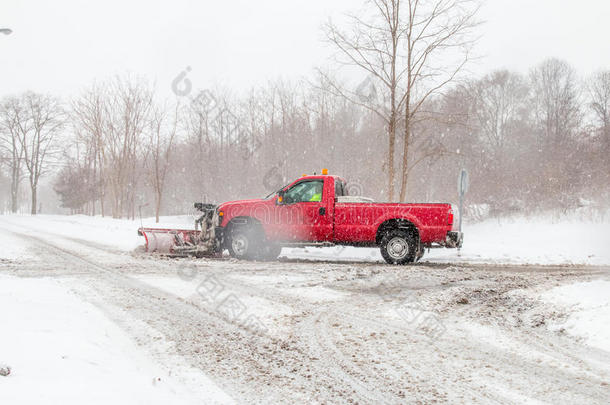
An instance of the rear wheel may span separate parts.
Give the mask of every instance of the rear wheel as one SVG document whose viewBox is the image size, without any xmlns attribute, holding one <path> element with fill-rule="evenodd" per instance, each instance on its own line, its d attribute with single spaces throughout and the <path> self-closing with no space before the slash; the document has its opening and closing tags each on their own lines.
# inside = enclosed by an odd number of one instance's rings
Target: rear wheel
<svg viewBox="0 0 610 405">
<path fill-rule="evenodd" d="M 407 229 L 394 229 L 386 232 L 382 239 L 381 238 L 380 249 L 381 253 L 385 261 L 390 264 L 398 264 L 400 265 L 414 262 L 416 258 L 418 250 L 418 239 L 414 232 L 410 231 Z"/>
</svg>

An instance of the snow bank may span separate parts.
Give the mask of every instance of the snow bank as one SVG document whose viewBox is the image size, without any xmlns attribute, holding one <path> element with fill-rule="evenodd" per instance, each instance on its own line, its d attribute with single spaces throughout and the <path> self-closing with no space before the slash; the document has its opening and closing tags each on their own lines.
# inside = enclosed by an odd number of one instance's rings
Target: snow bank
<svg viewBox="0 0 610 405">
<path fill-rule="evenodd" d="M 456 249 L 433 249 L 425 254 L 424 262 L 460 263 L 535 264 L 548 265 L 569 264 L 610 265 L 610 217 L 595 220 L 575 213 L 559 218 L 550 215 L 533 218 L 515 217 L 488 220 L 473 224 L 464 223 L 465 241 L 459 256 Z M 100 217 L 39 215 L 35 217 L 29 216 L 3 216 L 1 220 L 20 226 L 104 245 L 121 251 L 131 251 L 144 244 L 144 239 L 136 233 L 141 221 L 121 220 Z M 344 261 L 384 262 L 378 249 L 356 248 L 339 246 L 328 248 L 283 249 L 282 255 L 292 259 Z M 143 226 L 194 229 L 194 217 L 186 216 L 162 217 L 160 224 L 154 224 L 154 218 L 143 219 Z"/>
<path fill-rule="evenodd" d="M 187 215 L 181 216 L 163 217 L 160 224 L 155 224 L 155 218 L 144 218 L 141 223 L 140 220 L 115 219 L 107 217 L 94 217 L 82 215 L 65 216 L 61 215 L 39 215 L 35 216 L 25 215 L 9 215 L 0 217 L 0 219 L 23 228 L 23 232 L 35 230 L 42 232 L 48 232 L 56 235 L 83 240 L 102 245 L 115 249 L 125 251 L 131 251 L 144 244 L 144 239 L 137 235 L 137 230 L 141 225 L 147 227 L 193 229 L 195 218 Z M 0 221 L 0 229 L 3 225 Z"/>
<path fill-rule="evenodd" d="M 212 403 L 229 402 L 218 390 L 211 398 L 198 398 L 181 383 L 172 379 L 140 350 L 121 330 L 92 305 L 83 302 L 58 282 L 48 279 L 23 279 L 0 275 L 0 324 L 2 328 L 0 335 L 0 362 L 8 365 L 13 369 L 8 377 L 0 377 L 0 402 L 7 404 L 26 403 L 123 404 Z"/>
<path fill-rule="evenodd" d="M 551 325 L 553 329 L 564 329 L 567 333 L 582 338 L 591 346 L 610 352 L 610 281 L 602 280 L 570 284 L 554 288 L 546 293 L 542 294 L 541 298 L 546 301 L 562 307 L 570 314 L 564 325 Z"/>
<path fill-rule="evenodd" d="M 521 217 L 513 217 L 487 220 L 476 224 L 464 224 L 465 243 L 459 257 L 456 250 L 444 249 L 432 250 L 424 259 L 433 262 L 471 262 L 513 264 L 576 264 L 605 265 L 610 264 L 610 219 L 599 221 L 587 220 L 575 214 L 558 218 L 548 215 L 535 218 Z"/>
</svg>

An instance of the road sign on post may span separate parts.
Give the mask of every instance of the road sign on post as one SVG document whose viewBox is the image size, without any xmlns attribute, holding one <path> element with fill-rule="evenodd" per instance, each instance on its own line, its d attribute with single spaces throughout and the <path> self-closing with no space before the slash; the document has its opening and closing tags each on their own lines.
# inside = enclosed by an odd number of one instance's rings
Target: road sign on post
<svg viewBox="0 0 610 405">
<path fill-rule="evenodd" d="M 463 204 L 464 196 L 468 190 L 469 186 L 469 178 L 468 173 L 466 169 L 462 169 L 458 177 L 458 183 L 459 205 L 459 232 L 462 232 Z M 458 247 L 458 255 L 460 250 Z"/>
<path fill-rule="evenodd" d="M 466 169 L 462 169 L 458 178 L 458 193 L 462 196 L 468 191 L 469 185 L 469 178 L 468 173 Z"/>
</svg>

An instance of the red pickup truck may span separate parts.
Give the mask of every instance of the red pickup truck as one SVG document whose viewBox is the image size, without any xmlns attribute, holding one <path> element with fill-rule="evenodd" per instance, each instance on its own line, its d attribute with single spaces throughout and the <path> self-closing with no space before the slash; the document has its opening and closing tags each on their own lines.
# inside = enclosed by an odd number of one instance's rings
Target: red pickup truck
<svg viewBox="0 0 610 405">
<path fill-rule="evenodd" d="M 300 178 L 263 199 L 235 201 L 223 203 L 216 208 L 217 222 L 215 233 L 221 249 L 227 249 L 233 257 L 241 259 L 276 259 L 284 246 L 326 246 L 330 245 L 379 246 L 384 259 L 390 264 L 403 264 L 416 261 L 422 257 L 425 248 L 434 246 L 461 247 L 463 238 L 461 233 L 453 231 L 454 215 L 450 204 L 422 204 L 376 203 L 367 198 L 347 195 L 346 182 L 340 177 L 332 175 L 313 175 Z"/>
</svg>

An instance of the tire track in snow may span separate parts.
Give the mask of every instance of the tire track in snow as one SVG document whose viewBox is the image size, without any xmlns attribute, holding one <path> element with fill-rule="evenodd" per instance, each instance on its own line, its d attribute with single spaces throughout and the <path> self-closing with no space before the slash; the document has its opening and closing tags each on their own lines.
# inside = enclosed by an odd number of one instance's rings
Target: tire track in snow
<svg viewBox="0 0 610 405">
<path fill-rule="evenodd" d="M 225 353 L 229 359 L 239 363 L 245 363 L 246 367 L 240 367 L 241 371 L 250 375 L 242 377 L 239 389 L 233 386 L 236 376 L 230 371 L 237 367 L 232 364 L 220 364 L 225 367 L 222 386 L 235 396 L 253 395 L 254 401 L 285 401 L 292 385 L 297 395 L 300 391 L 305 395 L 315 392 L 321 401 L 346 401 L 351 398 L 367 402 L 371 396 L 363 395 L 361 389 L 355 389 L 355 395 L 351 395 L 342 388 L 345 381 L 336 377 L 332 365 L 326 362 L 322 364 L 295 347 L 289 348 L 285 341 L 262 336 L 251 336 L 247 330 L 224 319 L 214 311 L 209 311 L 136 279 L 125 275 L 39 237 L 17 232 L 12 232 L 17 236 L 27 240 L 72 261 L 74 260 L 94 269 L 93 274 L 102 275 L 105 281 L 111 281 L 115 296 L 120 289 L 129 296 L 129 311 L 161 301 L 162 305 L 155 307 L 154 317 L 150 312 L 141 313 L 136 318 L 144 321 L 161 333 L 167 332 L 168 328 L 159 327 L 159 322 L 169 322 L 172 330 L 177 325 L 176 314 L 180 314 L 182 331 L 194 340 L 202 339 L 206 342 L 203 346 L 212 346 Z M 213 335 L 199 335 L 194 330 L 205 327 L 213 331 Z M 218 338 L 232 343 L 230 351 L 225 345 L 218 346 Z M 264 381 L 271 372 L 274 379 L 280 379 L 270 387 L 269 381 Z M 176 342 L 185 341 L 184 336 L 180 339 L 170 335 L 167 340 Z M 202 368 L 206 371 L 218 374 L 218 370 L 208 366 Z M 306 379 L 295 383 L 290 373 Z M 182 355 L 194 356 L 189 350 L 177 351 Z M 306 364 L 311 371 L 299 370 L 301 364 Z M 258 385 L 252 387 L 252 380 L 261 380 Z M 309 381 L 307 375 L 314 376 L 313 381 Z M 280 392 L 274 392 L 278 386 Z M 261 397 L 261 388 L 265 394 Z M 251 341 L 256 343 L 242 344 Z"/>
<path fill-rule="evenodd" d="M 450 393 L 470 394 L 469 402 L 515 402 L 518 393 L 536 392 L 535 398 L 551 402 L 562 399 L 561 391 L 567 389 L 579 396 L 575 398 L 593 403 L 603 403 L 609 392 L 594 381 L 587 381 L 589 375 L 578 357 L 564 358 L 575 345 L 566 346 L 563 340 L 550 345 L 542 344 L 548 336 L 534 333 L 530 336 L 506 330 L 510 337 L 519 339 L 544 356 L 560 356 L 563 361 L 569 360 L 575 370 L 553 372 L 544 368 L 556 366 L 547 363 L 535 364 L 533 359 L 523 358 L 524 353 L 513 355 L 496 347 L 483 345 L 464 332 L 459 332 L 453 339 L 442 346 L 445 353 L 459 353 L 458 362 L 450 364 L 484 370 L 485 364 L 500 365 L 490 381 L 513 380 L 512 390 L 516 393 L 513 398 L 501 389 L 487 386 L 486 391 L 473 389 L 478 381 L 452 380 L 439 381 L 439 375 L 448 375 L 447 367 L 429 366 L 421 356 L 409 359 L 411 374 L 423 374 L 430 383 L 420 382 L 424 400 L 434 400 L 434 394 L 425 387 L 445 384 Z M 268 299 L 283 303 L 291 303 L 292 308 L 312 308 L 312 314 L 304 316 L 300 330 L 302 340 L 295 343 L 300 354 L 300 360 L 322 373 L 332 374 L 335 378 L 329 380 L 321 379 L 315 381 L 323 384 L 332 381 L 336 384 L 347 383 L 351 390 L 335 396 L 339 391 L 317 388 L 307 392 L 315 392 L 322 398 L 333 398 L 337 401 L 349 399 L 357 399 L 364 402 L 384 401 L 393 402 L 405 401 L 387 393 L 379 393 L 375 387 L 395 384 L 375 374 L 373 370 L 367 369 L 353 363 L 350 358 L 335 342 L 334 329 L 330 329 L 331 322 L 350 320 L 369 329 L 392 331 L 392 325 L 367 318 L 366 305 L 372 306 L 375 302 L 360 302 L 360 307 L 353 310 L 363 310 L 364 315 L 338 311 L 337 307 L 322 313 L 329 305 L 315 306 L 311 303 L 277 291 L 270 292 L 245 283 L 238 283 L 229 276 L 231 285 L 248 294 L 256 293 Z M 546 390 L 553 388 L 557 381 L 571 383 L 566 387 L 556 387 L 557 393 L 541 391 L 539 386 L 547 386 Z M 396 368 L 386 367 L 386 371 L 397 373 L 394 380 L 399 381 L 406 365 Z M 226 267 L 230 270 L 243 268 L 245 264 L 228 262 Z M 413 340 L 409 342 L 425 354 L 422 341 Z M 532 375 L 545 376 L 536 386 L 531 386 Z M 262 268 L 266 264 L 256 263 L 250 269 Z M 373 353 L 368 356 L 382 358 L 382 354 Z M 210 271 L 221 274 L 219 269 L 212 267 Z M 345 266 L 337 265 L 336 269 L 342 270 Z M 317 312 L 320 322 L 314 322 Z M 315 364 L 322 358 L 325 364 Z M 574 384 L 574 378 L 581 380 L 578 384 Z M 318 285 L 325 285 L 328 281 L 321 281 Z M 465 377 L 476 375 L 466 372 Z M 461 314 L 462 322 L 468 318 Z M 341 328 L 340 336 L 346 335 Z M 580 347 L 579 353 L 587 352 Z M 520 267 L 517 272 L 525 271 Z M 114 275 L 117 270 L 110 270 Z M 486 355 L 483 351 L 491 353 Z"/>
</svg>

